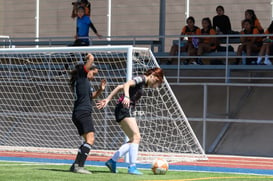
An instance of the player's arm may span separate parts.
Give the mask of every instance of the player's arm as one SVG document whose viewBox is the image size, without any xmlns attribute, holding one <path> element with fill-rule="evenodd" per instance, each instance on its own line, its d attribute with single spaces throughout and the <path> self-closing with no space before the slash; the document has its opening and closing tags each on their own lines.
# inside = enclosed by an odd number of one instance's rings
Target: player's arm
<svg viewBox="0 0 273 181">
<path fill-rule="evenodd" d="M 92 54 L 88 53 L 88 55 L 86 57 L 85 69 L 87 70 L 91 70 L 90 69 L 92 66 L 94 62 L 94 56 Z"/>
<path fill-rule="evenodd" d="M 109 94 L 107 98 L 100 101 L 96 104 L 98 109 L 101 109 L 107 106 L 108 102 L 119 92 L 123 90 L 124 90 L 124 94 L 129 97 L 129 87 L 133 85 L 135 85 L 135 81 L 131 80 L 125 83 L 126 84 L 119 85 Z M 130 99 L 129 99 L 126 101 L 130 103 Z M 124 98 L 123 102 L 125 100 Z"/>
<path fill-rule="evenodd" d="M 124 98 L 122 103 L 127 107 L 131 106 L 130 105 L 130 100 L 129 89 L 131 86 L 135 86 L 136 82 L 134 80 L 131 80 L 127 81 L 124 85 L 123 83 Z"/>
<path fill-rule="evenodd" d="M 113 97 L 114 96 L 120 91 L 123 89 L 123 85 L 118 85 L 108 96 L 108 97 L 102 100 L 97 102 L 96 105 L 97 108 L 100 109 L 101 109 L 107 106 L 108 103 Z"/>
<path fill-rule="evenodd" d="M 90 22 L 90 27 L 94 33 L 95 33 L 98 38 L 102 38 L 102 34 L 101 36 L 97 31 L 97 30 L 92 22 Z"/>
<path fill-rule="evenodd" d="M 106 80 L 104 79 L 102 80 L 101 81 L 100 86 L 98 90 L 92 93 L 92 98 L 94 99 L 97 98 L 100 94 L 101 96 L 101 93 L 105 90 L 106 84 Z"/>
</svg>

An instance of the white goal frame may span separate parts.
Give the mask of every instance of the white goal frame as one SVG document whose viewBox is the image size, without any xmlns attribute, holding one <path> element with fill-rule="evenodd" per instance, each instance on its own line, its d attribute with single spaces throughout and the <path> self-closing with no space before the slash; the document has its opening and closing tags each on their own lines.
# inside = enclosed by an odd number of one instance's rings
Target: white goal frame
<svg viewBox="0 0 273 181">
<path fill-rule="evenodd" d="M 53 55 L 60 54 L 61 63 L 67 63 L 67 60 L 73 60 L 69 66 L 71 70 L 75 64 L 84 61 L 84 55 L 88 52 L 98 54 L 98 63 L 104 67 L 102 72 L 110 78 L 111 73 L 107 73 L 113 67 L 122 72 L 126 69 L 126 78 L 125 80 L 122 73 L 118 74 L 122 80 L 115 82 L 109 82 L 109 88 L 103 96 L 107 96 L 116 85 L 130 79 L 135 75 L 143 73 L 145 69 L 156 67 L 160 67 L 150 49 L 130 46 L 89 46 L 87 47 L 61 47 L 39 48 L 18 48 L 0 49 L 0 59 L 2 63 L 0 67 L 0 82 L 3 86 L 3 91 L 0 95 L 2 100 L 5 95 L 7 100 L 0 102 L 0 108 L 4 107 L 17 101 L 17 99 L 12 99 L 12 91 L 17 96 L 25 97 L 31 99 L 36 99 L 28 96 L 28 92 L 24 92 L 28 83 L 22 83 L 21 77 L 14 73 L 14 71 L 23 76 L 31 76 L 29 85 L 39 85 L 39 81 L 46 84 L 56 81 L 68 80 L 67 74 L 58 76 L 57 77 L 56 72 L 61 70 L 55 67 L 60 66 L 54 58 L 55 63 L 50 62 L 44 63 L 41 67 L 40 62 L 44 58 L 51 59 Z M 170 162 L 201 160 L 207 159 L 206 155 L 192 129 L 190 124 L 165 77 L 162 88 L 157 88 L 154 94 L 153 90 L 148 90 L 147 97 L 141 104 L 144 108 L 147 104 L 148 110 L 153 110 L 157 105 L 148 105 L 153 103 L 153 99 L 148 97 L 158 96 L 158 105 L 162 111 L 157 109 L 152 113 L 140 111 L 136 113 L 137 120 L 139 117 L 140 129 L 147 129 L 147 133 L 143 132 L 145 145 L 144 148 L 140 148 L 140 157 L 139 162 L 149 162 L 157 157 L 164 157 Z M 47 114 L 52 114 L 58 118 L 64 116 L 66 120 L 71 112 L 67 112 L 63 114 L 51 112 L 42 114 L 39 112 L 30 116 L 26 106 L 24 111 L 14 112 L 5 110 L 0 113 L 0 143 L 0 150 L 24 151 L 50 152 L 76 154 L 77 144 L 66 145 L 71 148 L 60 147 L 36 146 L 27 142 L 27 138 L 20 140 L 27 143 L 16 143 L 6 141 L 8 136 L 10 140 L 13 135 L 9 122 L 19 118 L 21 126 L 25 123 L 26 127 L 22 131 L 31 132 L 31 122 Z M 110 120 L 113 124 L 114 135 L 120 132 L 117 123 L 113 121 L 112 111 L 104 110 L 93 117 L 94 121 L 105 119 Z M 104 149 L 96 149 L 96 140 L 94 147 L 91 151 L 90 155 L 97 155 L 110 156 L 117 147 L 117 144 L 112 147 L 106 144 Z M 71 102 L 71 96 L 66 88 L 61 85 L 56 84 L 55 88 L 58 94 L 55 98 L 58 99 L 58 95 L 67 94 L 64 101 Z M 161 128 L 162 135 L 166 137 L 161 139 L 161 135 L 160 131 L 154 135 L 151 133 L 153 129 Z M 100 144 L 104 139 L 99 137 L 107 132 L 100 132 L 97 135 Z M 167 108 L 169 105 L 175 110 L 174 116 Z M 66 111 L 67 107 L 72 107 L 72 104 L 60 109 Z M 70 130 L 75 136 L 76 128 Z M 77 137 L 75 142 L 80 142 L 81 138 Z M 151 137 L 145 138 L 146 134 L 151 134 Z M 59 104 L 63 97 L 57 102 L 52 104 Z M 119 70 L 119 66 L 123 66 L 125 64 L 124 68 Z M 159 139 L 154 141 L 148 140 L 154 138 Z M 95 81 L 95 85 L 99 85 L 99 81 Z M 29 72 L 24 72 L 24 68 L 28 69 Z M 36 124 L 41 124 L 42 130 L 44 122 Z M 172 140 L 178 144 L 172 145 Z M 9 89 L 10 83 L 12 87 L 11 92 Z M 19 84 L 12 84 L 17 80 Z M 71 128 L 73 128 L 73 124 L 70 120 Z M 52 129 L 49 124 L 46 128 Z M 170 127 L 164 130 L 165 125 Z M 33 137 L 40 136 L 35 133 Z M 114 59 L 118 59 L 116 65 Z M 62 140 L 60 137 L 55 140 Z M 17 75 L 17 79 L 12 79 Z M 44 94 L 48 94 L 45 89 Z M 164 97 L 160 97 L 163 92 Z M 97 110 L 95 110 L 93 114 L 96 114 Z M 146 117 L 145 113 L 150 114 Z M 158 121 L 159 125 L 154 124 Z M 152 145 L 150 148 L 149 141 Z M 77 58 L 73 57 L 77 54 Z M 48 90 L 52 95 L 52 91 Z M 20 120 L 23 116 L 24 120 Z M 7 130 L 11 131 L 7 134 Z M 98 77 L 103 79 L 103 76 Z M 113 102 L 112 107 L 115 107 Z M 29 131 L 27 126 L 30 126 Z M 53 105 L 57 108 L 59 106 Z M 163 141 L 161 143 L 156 141 Z M 49 101 L 55 101 L 50 99 Z"/>
</svg>

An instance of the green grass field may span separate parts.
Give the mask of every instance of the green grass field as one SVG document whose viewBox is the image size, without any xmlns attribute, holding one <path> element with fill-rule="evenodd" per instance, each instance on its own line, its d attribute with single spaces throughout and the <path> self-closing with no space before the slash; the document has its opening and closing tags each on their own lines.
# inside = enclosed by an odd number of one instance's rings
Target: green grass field
<svg viewBox="0 0 273 181">
<path fill-rule="evenodd" d="M 273 181 L 273 176 L 262 176 L 252 175 L 232 174 L 216 173 L 202 172 L 192 172 L 174 171 L 170 171 L 165 175 L 153 175 L 151 170 L 142 170 L 144 173 L 144 175 L 140 176 L 131 175 L 127 174 L 127 169 L 119 169 L 119 173 L 117 174 L 110 173 L 106 167 L 85 167 L 89 170 L 92 171 L 93 175 L 85 175 L 73 173 L 68 171 L 70 165 L 54 165 L 42 164 L 15 162 L 0 162 L 0 180 L 3 181 L 69 181 L 81 181 L 85 180 L 92 181 L 150 181 L 154 180 L 161 181 L 165 180 L 174 181 L 200 181 L 204 180 L 223 181 L 254 181 L 258 180 L 267 181 Z"/>
</svg>

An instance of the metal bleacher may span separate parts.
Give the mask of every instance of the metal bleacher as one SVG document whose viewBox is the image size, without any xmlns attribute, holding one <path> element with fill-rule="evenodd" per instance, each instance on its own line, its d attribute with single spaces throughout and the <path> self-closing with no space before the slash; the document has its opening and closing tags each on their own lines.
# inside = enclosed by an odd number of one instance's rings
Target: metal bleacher
<svg viewBox="0 0 273 181">
<path fill-rule="evenodd" d="M 255 65 L 246 65 L 244 62 L 240 65 L 232 65 L 232 61 L 233 63 L 236 58 L 243 58 L 237 56 L 236 49 L 233 49 L 236 51 L 229 51 L 228 49 L 225 51 L 216 51 L 203 54 L 201 57 L 195 56 L 189 56 L 184 52 L 179 52 L 178 55 L 170 56 L 168 51 L 161 51 L 163 45 L 162 37 L 156 37 L 152 36 L 150 37 L 144 36 L 146 37 L 114 37 L 103 39 L 97 39 L 93 38 L 90 42 L 90 46 L 125 45 L 144 46 L 150 48 L 154 54 L 158 61 L 161 67 L 165 70 L 175 72 L 176 74 L 175 76 L 173 72 L 171 76 L 177 80 L 180 80 L 181 72 L 187 70 L 187 71 L 192 70 L 193 72 L 200 71 L 216 71 L 216 70 L 220 71 L 225 72 L 225 75 L 221 77 L 225 82 L 229 82 L 232 71 L 245 71 L 252 72 L 271 71 L 273 68 L 273 66 Z M 37 46 L 41 47 L 64 46 L 70 46 L 74 41 L 69 37 L 46 37 L 37 39 L 29 38 L 8 38 L 10 37 L 0 40 L 0 46 L 7 48 L 16 47 L 30 47 Z M 234 34 L 236 35 L 217 35 L 218 38 L 221 38 L 221 45 L 225 47 L 232 46 L 238 46 L 240 42 L 240 36 L 244 35 Z M 189 58 L 201 58 L 209 61 L 203 65 L 184 65 L 182 61 Z M 172 44 L 180 45 L 180 41 L 181 35 L 176 36 L 167 36 L 163 38 L 173 38 Z M 221 60 L 221 64 L 213 64 L 211 60 Z M 170 65 L 164 62 L 169 59 L 172 59 L 174 63 Z M 252 56 L 247 58 L 256 58 L 257 54 Z M 207 36 L 212 36 L 210 35 L 199 35 L 200 37 Z"/>
</svg>

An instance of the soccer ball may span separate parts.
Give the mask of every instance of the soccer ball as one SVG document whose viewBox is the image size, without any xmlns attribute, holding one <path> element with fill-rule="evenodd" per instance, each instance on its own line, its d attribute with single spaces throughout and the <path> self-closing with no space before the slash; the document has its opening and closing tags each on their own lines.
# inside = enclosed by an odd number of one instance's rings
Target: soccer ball
<svg viewBox="0 0 273 181">
<path fill-rule="evenodd" d="M 165 175 L 168 170 L 169 166 L 168 167 L 168 163 L 165 159 L 161 158 L 158 158 L 154 160 L 151 167 L 152 171 L 155 175 Z"/>
</svg>

